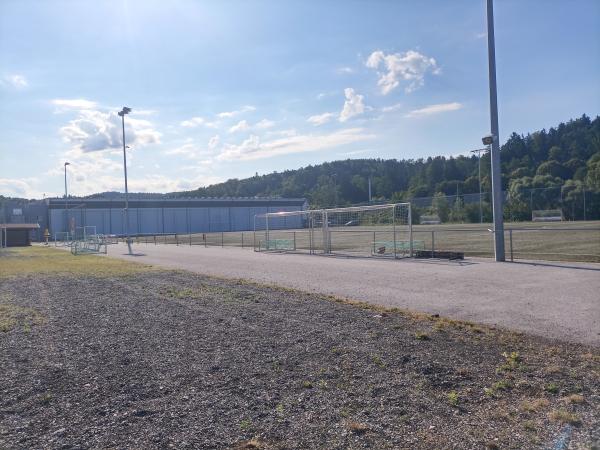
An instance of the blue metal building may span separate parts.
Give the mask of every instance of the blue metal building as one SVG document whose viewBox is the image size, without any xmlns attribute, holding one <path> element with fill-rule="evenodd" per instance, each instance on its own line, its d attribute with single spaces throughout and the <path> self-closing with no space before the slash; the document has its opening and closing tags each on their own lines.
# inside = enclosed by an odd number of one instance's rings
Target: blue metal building
<svg viewBox="0 0 600 450">
<path fill-rule="evenodd" d="M 307 208 L 306 199 L 264 198 L 191 198 L 189 199 L 135 199 L 129 201 L 129 231 L 130 235 L 173 233 L 203 233 L 253 230 L 255 215 L 269 212 L 292 211 L 299 211 Z M 125 225 L 124 200 L 92 199 L 46 199 L 48 210 L 48 222 L 51 235 L 77 227 L 88 226 L 95 226 L 98 234 L 126 235 Z M 298 223 L 289 223 L 290 229 L 302 226 L 298 217 Z"/>
</svg>

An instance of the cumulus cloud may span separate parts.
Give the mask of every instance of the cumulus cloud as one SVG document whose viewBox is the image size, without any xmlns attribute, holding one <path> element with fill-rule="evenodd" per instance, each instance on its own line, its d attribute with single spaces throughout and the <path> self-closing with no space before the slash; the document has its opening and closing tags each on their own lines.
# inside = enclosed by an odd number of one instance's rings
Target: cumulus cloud
<svg viewBox="0 0 600 450">
<path fill-rule="evenodd" d="M 96 102 L 88 100 L 81 98 L 77 99 L 56 99 L 52 100 L 52 104 L 56 106 L 61 110 L 66 110 L 71 109 L 78 110 L 93 109 L 97 106 Z"/>
<path fill-rule="evenodd" d="M 451 102 L 453 103 L 435 104 L 431 105 L 418 109 L 413 110 L 407 113 L 404 117 L 411 118 L 415 118 L 433 115 L 446 112 L 458 110 L 464 106 L 458 102 Z"/>
<path fill-rule="evenodd" d="M 344 122 L 353 117 L 364 113 L 365 107 L 363 102 L 364 96 L 356 93 L 353 88 L 347 88 L 344 90 L 345 96 L 345 102 L 342 110 L 339 117 L 339 122 Z"/>
<path fill-rule="evenodd" d="M 414 50 L 410 50 L 404 53 L 385 54 L 383 51 L 377 50 L 370 55 L 366 62 L 366 67 L 378 70 L 379 77 L 378 81 L 382 94 L 387 95 L 397 87 L 402 80 L 408 83 L 405 89 L 406 92 L 411 92 L 424 85 L 424 81 L 426 73 L 438 74 L 441 72 L 434 58 L 428 57 Z"/>
<path fill-rule="evenodd" d="M 41 198 L 42 194 L 34 185 L 34 180 L 26 179 L 18 179 L 0 178 L 0 193 L 5 196 L 25 198 Z"/>
<path fill-rule="evenodd" d="M 122 144 L 122 137 L 121 118 L 114 112 L 104 112 L 93 110 L 81 110 L 78 117 L 60 129 L 60 133 L 65 141 L 70 144 L 76 149 L 84 153 L 120 148 Z M 131 146 L 142 146 L 160 142 L 160 133 L 154 129 L 149 121 L 127 117 L 125 122 L 127 144 Z"/>
<path fill-rule="evenodd" d="M 350 67 L 341 67 L 336 70 L 338 74 L 350 74 L 354 73 L 354 70 Z"/>
<path fill-rule="evenodd" d="M 205 120 L 201 117 L 192 117 L 192 118 L 188 120 L 182 121 L 180 125 L 184 127 L 190 127 L 188 128 L 196 127 L 205 123 Z"/>
<path fill-rule="evenodd" d="M 255 107 L 250 105 L 246 105 L 241 108 L 242 109 L 226 112 L 222 112 L 218 114 L 217 113 L 217 117 L 222 118 L 231 118 L 243 113 L 248 112 L 255 111 L 256 109 Z"/>
<path fill-rule="evenodd" d="M 232 133 L 249 130 L 248 129 L 250 128 L 248 122 L 245 120 L 241 120 L 235 125 L 230 128 L 228 132 Z"/>
<path fill-rule="evenodd" d="M 18 74 L 10 74 L 4 76 L 0 81 L 1 85 L 10 87 L 16 89 L 21 89 L 26 88 L 29 84 L 25 76 Z"/>
<path fill-rule="evenodd" d="M 306 121 L 316 126 L 319 126 L 324 124 L 328 122 L 334 118 L 336 114 L 329 112 L 327 112 L 322 114 L 310 116 Z"/>
<path fill-rule="evenodd" d="M 275 124 L 275 122 L 267 119 L 262 119 L 262 120 L 258 122 L 255 126 L 255 128 L 260 129 L 265 129 L 272 128 Z"/>
<path fill-rule="evenodd" d="M 253 160 L 266 158 L 294 153 L 309 152 L 323 150 L 374 138 L 374 135 L 365 133 L 364 129 L 360 128 L 350 128 L 341 130 L 328 134 L 314 135 L 310 134 L 285 137 L 268 141 L 262 142 L 258 136 L 253 135 L 238 145 L 233 145 L 229 144 L 224 146 L 217 159 L 222 160 Z"/>
</svg>

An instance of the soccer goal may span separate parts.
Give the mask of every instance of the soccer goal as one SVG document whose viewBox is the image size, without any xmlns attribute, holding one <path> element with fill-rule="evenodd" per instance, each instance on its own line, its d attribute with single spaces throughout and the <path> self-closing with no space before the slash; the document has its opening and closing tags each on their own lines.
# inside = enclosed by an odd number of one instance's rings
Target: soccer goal
<svg viewBox="0 0 600 450">
<path fill-rule="evenodd" d="M 70 245 L 71 239 L 70 233 L 68 232 L 55 232 L 54 238 L 54 242 L 55 246 L 66 246 Z"/>
<path fill-rule="evenodd" d="M 73 240 L 77 240 L 81 241 L 82 240 L 84 241 L 91 237 L 96 235 L 96 226 L 84 226 L 82 227 L 76 227 L 73 236 Z"/>
<path fill-rule="evenodd" d="M 532 222 L 547 222 L 564 221 L 563 217 L 562 210 L 558 209 L 551 210 L 536 210 L 532 211 Z"/>
<path fill-rule="evenodd" d="M 269 213 L 255 216 L 254 247 L 256 251 L 289 251 L 336 255 L 391 257 L 395 258 L 413 256 L 413 247 L 411 209 L 409 202 L 396 204 L 374 205 L 342 208 L 274 213 Z"/>
</svg>

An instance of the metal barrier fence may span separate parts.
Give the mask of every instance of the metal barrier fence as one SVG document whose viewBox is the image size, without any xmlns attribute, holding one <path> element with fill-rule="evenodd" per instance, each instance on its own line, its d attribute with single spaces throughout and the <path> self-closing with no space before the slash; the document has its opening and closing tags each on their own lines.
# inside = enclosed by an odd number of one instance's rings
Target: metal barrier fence
<svg viewBox="0 0 600 450">
<path fill-rule="evenodd" d="M 600 227 L 597 222 L 589 222 L 580 226 L 571 226 L 567 223 L 542 226 L 509 226 L 505 227 L 506 258 L 511 261 L 528 259 L 533 260 L 573 261 L 600 263 Z M 462 227 L 458 226 L 413 226 L 413 240 L 420 249 L 435 251 L 448 251 L 463 252 L 465 256 L 480 257 L 494 257 L 493 233 L 488 227 L 477 224 L 466 224 Z M 132 237 L 134 243 L 153 245 L 163 244 L 211 247 L 228 247 L 255 248 L 260 244 L 254 241 L 254 232 L 229 232 L 184 234 L 138 235 Z M 361 230 L 333 231 L 332 248 L 335 252 L 337 246 L 347 242 L 347 234 L 343 240 L 336 239 L 336 233 L 352 233 L 353 239 L 363 240 L 367 243 L 389 240 L 389 230 L 377 230 L 375 226 L 372 230 Z M 300 251 L 310 251 L 310 239 L 306 230 L 277 230 L 293 249 Z"/>
</svg>

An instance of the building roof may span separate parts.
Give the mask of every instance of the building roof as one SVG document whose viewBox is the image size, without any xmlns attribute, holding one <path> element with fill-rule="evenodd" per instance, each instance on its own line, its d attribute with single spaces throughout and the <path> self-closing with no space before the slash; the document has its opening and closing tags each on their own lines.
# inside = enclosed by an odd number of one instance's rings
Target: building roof
<svg viewBox="0 0 600 450">
<path fill-rule="evenodd" d="M 40 225 L 36 223 L 35 224 L 31 223 L 27 224 L 28 223 L 0 223 L 0 229 L 39 229 Z"/>
<path fill-rule="evenodd" d="M 235 197 L 233 198 L 181 198 L 149 199 L 135 199 L 129 200 L 129 208 L 176 208 L 209 207 L 255 207 L 278 206 L 304 206 L 307 200 L 303 198 L 275 198 Z M 49 209 L 78 209 L 83 208 L 94 209 L 119 208 L 121 209 L 125 207 L 125 203 L 124 199 L 92 199 L 70 198 L 68 200 L 62 199 L 47 199 Z"/>
</svg>

